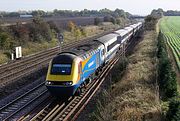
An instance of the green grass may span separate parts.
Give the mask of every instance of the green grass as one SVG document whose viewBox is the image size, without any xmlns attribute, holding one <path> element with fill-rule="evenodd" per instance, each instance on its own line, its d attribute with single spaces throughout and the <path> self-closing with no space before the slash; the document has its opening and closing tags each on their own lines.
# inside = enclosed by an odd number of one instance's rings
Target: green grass
<svg viewBox="0 0 180 121">
<path fill-rule="evenodd" d="M 166 42 L 167 44 L 171 49 L 177 64 L 177 66 L 180 72 L 180 16 L 168 16 L 170 17 L 165 17 L 161 19 L 160 26 L 160 28 L 165 37 Z"/>
<path fill-rule="evenodd" d="M 8 61 L 8 57 L 5 55 L 3 51 L 0 51 L 0 64 L 5 63 Z"/>
</svg>

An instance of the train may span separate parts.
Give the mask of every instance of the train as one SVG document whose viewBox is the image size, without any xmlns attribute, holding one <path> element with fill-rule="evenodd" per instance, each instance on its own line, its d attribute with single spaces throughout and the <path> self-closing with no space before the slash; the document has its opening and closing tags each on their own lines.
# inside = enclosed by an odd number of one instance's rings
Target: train
<svg viewBox="0 0 180 121">
<path fill-rule="evenodd" d="M 142 28 L 143 24 L 142 22 L 138 22 L 138 23 L 131 25 L 113 32 L 91 41 L 86 44 L 79 45 L 68 50 L 69 51 L 62 52 L 57 55 L 50 61 L 46 78 L 46 80 L 45 84 L 50 93 L 55 96 L 62 97 L 72 96 L 73 95 L 80 94 L 81 90 L 90 82 L 91 82 L 96 75 L 101 71 L 103 67 L 111 61 L 118 52 L 122 50 L 123 46 L 127 44 L 130 39 L 135 36 L 141 28 Z"/>
</svg>

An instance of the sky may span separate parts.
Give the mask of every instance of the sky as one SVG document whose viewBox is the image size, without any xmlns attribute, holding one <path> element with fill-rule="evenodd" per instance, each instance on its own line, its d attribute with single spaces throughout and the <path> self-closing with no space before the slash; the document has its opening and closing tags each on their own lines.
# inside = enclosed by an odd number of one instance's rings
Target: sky
<svg viewBox="0 0 180 121">
<path fill-rule="evenodd" d="M 38 9 L 46 11 L 53 11 L 54 9 L 65 10 L 81 10 L 85 9 L 94 10 L 99 10 L 104 8 L 108 8 L 109 9 L 114 10 L 117 8 L 122 9 L 132 14 L 141 15 L 148 15 L 154 9 L 161 8 L 164 10 L 180 10 L 180 0 L 0 0 L 0 11 L 8 11 L 13 12 L 11 11 L 28 10 L 36 10 Z"/>
</svg>

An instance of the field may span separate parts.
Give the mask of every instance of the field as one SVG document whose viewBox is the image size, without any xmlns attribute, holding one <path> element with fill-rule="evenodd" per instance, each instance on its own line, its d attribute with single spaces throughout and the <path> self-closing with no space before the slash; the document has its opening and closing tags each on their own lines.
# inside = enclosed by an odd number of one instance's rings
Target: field
<svg viewBox="0 0 180 121">
<path fill-rule="evenodd" d="M 171 49 L 176 62 L 177 66 L 180 72 L 180 16 L 176 17 L 169 16 L 171 17 L 165 17 L 161 19 L 160 26 L 161 31 L 163 34 L 166 40 L 166 42 Z"/>
<path fill-rule="evenodd" d="M 43 17 L 44 21 L 48 22 L 49 21 L 53 21 L 57 26 L 58 27 L 64 29 L 68 28 L 67 27 L 68 22 L 71 21 L 75 22 L 78 26 L 93 25 L 94 23 L 94 18 L 96 17 L 64 17 L 66 18 L 60 17 L 44 17 L 44 19 Z M 13 25 L 17 23 L 15 22 L 30 23 L 32 22 L 32 18 L 19 18 L 15 17 L 13 18 L 7 18 L 1 19 L 0 17 L 0 21 L 1 21 L 6 25 L 10 25 L 8 24 Z M 103 17 L 100 17 L 101 21 L 103 21 Z"/>
</svg>

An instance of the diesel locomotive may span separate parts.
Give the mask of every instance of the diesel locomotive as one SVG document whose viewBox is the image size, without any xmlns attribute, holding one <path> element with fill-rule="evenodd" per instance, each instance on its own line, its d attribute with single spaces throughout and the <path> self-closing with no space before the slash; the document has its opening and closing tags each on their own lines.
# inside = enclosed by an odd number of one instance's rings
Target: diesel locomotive
<svg viewBox="0 0 180 121">
<path fill-rule="evenodd" d="M 53 58 L 49 64 L 48 71 L 45 84 L 47 88 L 50 92 L 52 94 L 59 97 L 62 96 L 70 96 L 80 92 L 81 88 L 94 78 L 94 76 L 98 71 L 102 69 L 102 67 L 110 61 L 122 47 L 124 43 L 125 45 L 132 37 L 136 35 L 138 31 L 142 28 L 142 21 L 137 23 L 129 26 L 106 35 L 96 39 L 92 41 L 87 44 L 83 44 L 73 48 L 66 52 L 62 52 L 57 55 Z"/>
</svg>

